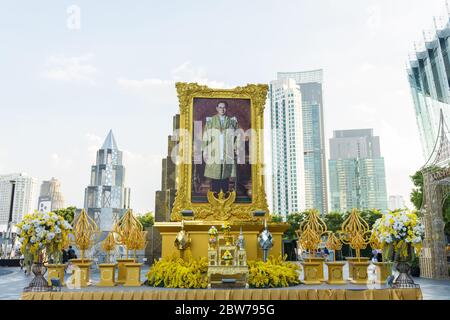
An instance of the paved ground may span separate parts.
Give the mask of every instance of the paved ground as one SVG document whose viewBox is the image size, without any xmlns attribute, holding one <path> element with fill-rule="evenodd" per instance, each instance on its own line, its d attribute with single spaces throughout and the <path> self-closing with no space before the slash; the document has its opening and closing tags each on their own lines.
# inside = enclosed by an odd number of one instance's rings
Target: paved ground
<svg viewBox="0 0 450 320">
<path fill-rule="evenodd" d="M 19 299 L 23 288 L 26 287 L 31 280 L 33 276 L 25 276 L 24 272 L 19 269 L 21 268 L 0 268 L 0 300 L 15 300 Z M 424 300 L 450 300 L 450 281 L 441 281 L 418 278 L 414 278 L 415 282 L 421 285 Z M 97 287 L 95 285 L 99 280 L 99 272 L 93 271 L 91 276 L 94 285 L 82 290 L 95 291 L 103 291 L 106 289 Z M 153 290 L 153 288 L 144 286 L 137 288 L 130 288 L 119 286 L 112 289 L 119 291 L 130 291 Z M 332 286 L 324 284 L 320 286 L 308 286 L 309 289 L 342 289 L 342 286 Z M 369 288 L 377 289 L 381 289 L 385 286 L 367 286 L 347 285 L 346 288 L 355 289 L 365 289 Z M 140 280 L 145 281 L 145 276 L 148 270 L 147 265 L 143 269 Z M 344 274 L 348 276 L 348 268 L 344 267 Z M 71 291 L 64 287 L 63 291 Z M 307 288 L 304 286 L 298 286 L 301 288 Z M 164 289 L 167 290 L 174 290 L 172 289 Z"/>
</svg>

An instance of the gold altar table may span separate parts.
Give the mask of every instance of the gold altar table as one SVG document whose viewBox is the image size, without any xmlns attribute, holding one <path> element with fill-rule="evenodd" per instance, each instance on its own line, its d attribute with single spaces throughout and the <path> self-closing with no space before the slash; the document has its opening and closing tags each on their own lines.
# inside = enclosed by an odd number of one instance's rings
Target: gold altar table
<svg viewBox="0 0 450 320">
<path fill-rule="evenodd" d="M 422 300 L 423 296 L 420 288 L 414 289 L 394 289 L 372 290 L 326 289 L 321 290 L 311 289 L 300 290 L 294 289 L 268 289 L 264 290 L 258 289 L 236 290 L 188 290 L 184 289 L 174 290 L 156 290 L 150 289 L 145 291 L 123 292 L 116 291 L 94 292 L 31 292 L 23 293 L 21 299 L 24 300 L 300 300 L 408 300 Z"/>
<path fill-rule="evenodd" d="M 173 245 L 177 235 L 182 227 L 182 222 L 158 222 L 154 225 L 160 232 L 162 239 L 162 258 L 174 256 L 182 257 L 183 253 L 186 257 L 191 256 L 196 259 L 208 256 L 208 240 L 209 238 L 208 231 L 212 225 L 220 230 L 222 222 L 214 221 L 184 221 L 184 230 L 188 233 L 191 240 L 190 246 L 182 252 Z M 249 260 L 263 259 L 263 253 L 258 243 L 258 236 L 264 228 L 263 224 L 246 223 L 232 224 L 231 234 L 236 240 L 239 235 L 241 228 L 243 233 L 246 246 L 247 258 Z M 272 234 L 273 238 L 273 246 L 269 253 L 270 256 L 279 257 L 282 253 L 283 234 L 290 227 L 286 224 L 281 223 L 279 224 L 269 224 L 268 228 Z"/>
</svg>

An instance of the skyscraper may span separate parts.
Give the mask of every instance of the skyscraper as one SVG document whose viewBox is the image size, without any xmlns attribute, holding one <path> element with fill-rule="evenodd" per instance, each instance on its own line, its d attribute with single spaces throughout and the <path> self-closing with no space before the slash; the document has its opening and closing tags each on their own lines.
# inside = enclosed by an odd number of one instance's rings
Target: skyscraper
<svg viewBox="0 0 450 320">
<path fill-rule="evenodd" d="M 436 19 L 436 30 L 432 32 L 424 32 L 424 42 L 415 44 L 415 50 L 414 54 L 410 56 L 410 62 L 408 68 L 408 76 L 415 109 L 417 123 L 421 139 L 423 153 L 425 161 L 430 157 L 437 141 L 440 116 L 440 110 L 442 109 L 445 119 L 450 119 L 450 58 L 449 54 L 450 48 L 450 22 L 448 16 L 442 23 L 438 23 L 440 19 Z"/>
<path fill-rule="evenodd" d="M 294 79 L 299 88 L 301 95 L 302 126 L 303 138 L 303 158 L 304 174 L 305 196 L 304 200 L 306 209 L 316 208 L 323 214 L 327 213 L 328 209 L 328 203 L 325 150 L 322 88 L 323 78 L 323 70 L 312 70 L 314 71 L 296 72 L 282 72 L 278 73 L 278 80 Z"/>
<path fill-rule="evenodd" d="M 38 211 L 43 212 L 49 212 L 60 209 L 64 208 L 64 198 L 61 191 L 61 184 L 57 179 L 53 178 L 48 181 L 43 181 L 41 185 L 38 203 Z"/>
<path fill-rule="evenodd" d="M 31 177 L 24 173 L 15 174 L 0 175 L 0 225 L 7 225 L 9 220 L 11 201 L 13 199 L 12 223 L 16 224 L 21 221 L 24 215 L 32 213 L 36 209 L 37 193 L 37 179 Z M 14 188 L 14 196 L 11 194 Z"/>
<path fill-rule="evenodd" d="M 95 220 L 101 231 L 110 231 L 116 220 L 120 218 L 129 207 L 130 197 L 130 189 L 125 187 L 125 169 L 122 163 L 122 151 L 119 150 L 111 129 L 102 147 L 97 153 L 96 165 L 92 166 L 90 184 L 85 190 L 85 197 L 84 206 L 90 216 Z"/>
<path fill-rule="evenodd" d="M 293 79 L 271 81 L 270 88 L 271 110 L 272 146 L 273 198 L 273 212 L 286 217 L 288 214 L 301 211 L 305 209 L 305 178 L 303 156 L 303 147 L 301 95 L 300 91 L 296 83 Z"/>
<path fill-rule="evenodd" d="M 373 129 L 362 129 L 360 130 L 350 130 L 334 131 L 334 136 L 330 141 L 330 153 L 329 168 L 331 203 L 331 210 L 337 212 L 346 212 L 356 208 L 361 210 L 370 209 L 378 209 L 383 211 L 387 211 L 387 198 L 384 159 L 381 157 L 379 137 L 373 135 Z"/>
</svg>

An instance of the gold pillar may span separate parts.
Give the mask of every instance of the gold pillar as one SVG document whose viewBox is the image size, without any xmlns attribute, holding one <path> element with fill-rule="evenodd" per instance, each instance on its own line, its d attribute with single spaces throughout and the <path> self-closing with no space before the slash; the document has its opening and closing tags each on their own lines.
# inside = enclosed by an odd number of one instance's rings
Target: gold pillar
<svg viewBox="0 0 450 320">
<path fill-rule="evenodd" d="M 126 274 L 127 270 L 125 266 L 126 263 L 131 263 L 135 262 L 135 259 L 131 258 L 127 258 L 129 259 L 117 259 L 118 273 L 116 284 L 124 284 L 126 279 Z"/>
<path fill-rule="evenodd" d="M 115 269 L 117 265 L 118 264 L 99 264 L 100 274 L 100 281 L 97 285 L 97 286 L 102 287 L 113 287 L 116 285 L 115 278 Z"/>
<path fill-rule="evenodd" d="M 380 263 L 374 263 L 374 264 L 376 267 L 376 271 L 377 281 L 376 279 L 377 284 L 382 284 L 386 283 L 387 279 L 392 273 L 392 263 L 387 262 L 384 262 Z"/>
<path fill-rule="evenodd" d="M 126 279 L 124 285 L 126 287 L 138 287 L 142 285 L 141 282 L 140 278 L 141 274 L 141 269 L 142 263 L 125 263 L 126 273 Z"/>
<path fill-rule="evenodd" d="M 52 285 L 51 280 L 52 279 L 59 279 L 61 286 L 65 286 L 65 283 L 64 279 L 65 275 L 65 268 L 68 266 L 65 264 L 46 264 L 45 266 L 47 267 L 48 273 L 48 285 L 50 286 Z"/>
<path fill-rule="evenodd" d="M 370 262 L 369 261 L 363 262 L 358 262 L 354 261 L 356 262 L 349 262 L 349 266 L 352 265 L 353 270 L 353 274 L 352 278 L 351 283 L 356 284 L 367 284 L 368 282 L 368 276 L 367 269 L 370 264 Z"/>
<path fill-rule="evenodd" d="M 82 288 L 88 286 L 90 281 L 90 268 L 92 264 L 92 262 L 85 260 L 87 262 L 81 262 L 81 260 L 76 260 L 78 261 L 71 260 L 74 266 L 72 274 L 71 283 L 73 286 Z"/>
<path fill-rule="evenodd" d="M 343 267 L 344 267 L 346 263 L 344 262 L 328 262 L 324 264 L 326 264 L 328 268 L 328 279 L 327 283 L 333 285 L 343 285 L 347 283 L 344 279 L 343 273 Z"/>
<path fill-rule="evenodd" d="M 320 267 L 320 263 L 318 262 L 304 262 L 302 263 L 304 274 L 304 278 L 303 283 L 307 285 L 320 285 L 321 283 Z"/>
</svg>

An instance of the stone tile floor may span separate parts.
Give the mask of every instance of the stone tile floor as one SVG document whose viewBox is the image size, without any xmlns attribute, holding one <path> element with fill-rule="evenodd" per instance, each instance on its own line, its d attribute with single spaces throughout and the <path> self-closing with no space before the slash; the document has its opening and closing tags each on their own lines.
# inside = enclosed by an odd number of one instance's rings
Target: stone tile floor
<svg viewBox="0 0 450 320">
<path fill-rule="evenodd" d="M 33 276 L 27 276 L 18 268 L 0 268 L 0 300 L 19 300 L 23 289 L 31 280 Z M 419 278 L 414 278 L 415 282 L 420 284 L 422 291 L 424 300 L 450 300 L 450 280 L 434 280 Z M 106 289 L 94 286 L 99 280 L 99 273 L 95 269 L 92 273 L 91 278 L 94 285 L 83 289 L 85 291 L 103 291 Z M 136 288 L 131 288 L 120 286 L 105 290 L 128 291 L 154 290 L 153 288 L 144 286 Z M 361 286 L 349 284 L 346 288 L 357 290 L 366 289 L 381 289 L 386 286 L 376 285 Z M 310 286 L 306 287 L 302 285 L 297 288 L 320 289 L 342 289 L 342 286 L 333 286 L 325 284 L 317 286 Z M 145 282 L 145 276 L 148 270 L 148 266 L 144 266 L 141 275 L 141 280 Z M 347 265 L 344 269 L 344 274 L 348 277 L 348 268 Z M 67 288 L 63 288 L 63 291 L 74 291 L 78 289 L 71 290 Z M 325 267 L 325 277 L 327 276 Z M 165 290 L 174 290 L 172 289 L 162 289 Z M 162 290 L 160 287 L 158 290 Z"/>
</svg>

